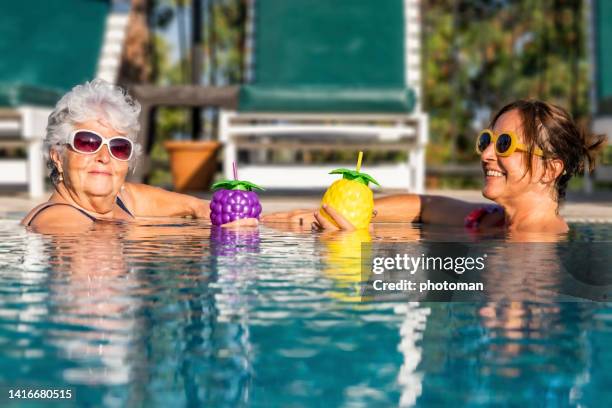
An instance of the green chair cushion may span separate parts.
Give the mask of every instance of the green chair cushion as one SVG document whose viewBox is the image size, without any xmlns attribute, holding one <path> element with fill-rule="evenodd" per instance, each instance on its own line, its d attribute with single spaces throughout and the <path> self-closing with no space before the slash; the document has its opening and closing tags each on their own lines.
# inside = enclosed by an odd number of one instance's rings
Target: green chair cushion
<svg viewBox="0 0 612 408">
<path fill-rule="evenodd" d="M 404 0 L 373 1 L 369 0 L 335 0 L 331 1 L 293 0 L 256 0 L 255 4 L 254 83 L 258 85 L 283 86 L 308 85 L 316 86 L 373 87 L 403 87 L 405 83 L 404 55 Z"/>
<path fill-rule="evenodd" d="M 253 82 L 241 88 L 239 99 L 239 110 L 245 112 L 357 112 L 388 113 L 409 112 L 414 109 L 416 94 L 405 85 L 404 14 L 404 0 L 375 1 L 371 0 L 257 0 L 254 4 L 254 28 Z"/>
<path fill-rule="evenodd" d="M 596 26 L 595 35 L 595 59 L 597 64 L 596 75 L 596 91 L 598 102 L 598 113 L 612 114 L 612 71 L 609 66 L 612 66 L 612 24 L 609 23 L 612 19 L 612 2 L 608 1 L 600 0 L 595 2 L 594 6 L 595 8 L 594 13 Z"/>
<path fill-rule="evenodd" d="M 2 20 L 0 27 L 0 79 L 6 87 L 0 100 L 0 105 L 14 104 L 21 100 L 43 104 L 53 104 L 57 98 L 51 95 L 56 89 L 65 92 L 74 86 L 87 80 L 91 80 L 95 75 L 104 35 L 106 17 L 110 8 L 110 0 L 63 0 L 59 1 L 39 0 L 30 1 L 3 1 L 1 10 Z"/>
<path fill-rule="evenodd" d="M 317 87 L 308 86 L 298 87 L 274 87 L 254 85 L 247 85 L 240 88 L 238 111 L 244 112 L 276 112 L 281 113 L 286 112 L 327 113 L 331 112 L 338 113 L 403 113 L 410 112 L 414 109 L 415 101 L 415 94 L 412 89 L 392 88 L 367 88 Z"/>
</svg>

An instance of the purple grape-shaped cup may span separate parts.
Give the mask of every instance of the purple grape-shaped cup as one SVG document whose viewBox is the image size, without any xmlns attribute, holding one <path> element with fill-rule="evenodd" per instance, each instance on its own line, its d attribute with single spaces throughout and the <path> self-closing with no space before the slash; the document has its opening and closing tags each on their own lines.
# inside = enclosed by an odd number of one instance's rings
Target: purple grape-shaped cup
<svg viewBox="0 0 612 408">
<path fill-rule="evenodd" d="M 210 203 L 210 218 L 213 225 L 219 226 L 239 219 L 250 218 L 254 218 L 258 219 L 262 209 L 257 193 L 254 190 L 264 191 L 261 187 L 247 181 L 233 180 L 228 180 L 214 183 L 212 187 L 214 193 Z"/>
</svg>

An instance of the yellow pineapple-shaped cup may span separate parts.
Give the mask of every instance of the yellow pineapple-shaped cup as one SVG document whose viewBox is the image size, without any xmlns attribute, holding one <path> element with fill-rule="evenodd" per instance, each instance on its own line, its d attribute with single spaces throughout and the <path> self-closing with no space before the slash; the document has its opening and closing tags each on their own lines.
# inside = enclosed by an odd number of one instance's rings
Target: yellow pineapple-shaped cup
<svg viewBox="0 0 612 408">
<path fill-rule="evenodd" d="M 363 152 L 359 152 L 356 170 L 351 170 L 343 168 L 333 170 L 330 174 L 342 174 L 343 178 L 334 182 L 327 190 L 322 199 L 321 205 L 329 205 L 341 214 L 357 229 L 362 229 L 368 227 L 372 217 L 374 207 L 374 203 L 372 190 L 368 186 L 370 182 L 379 185 L 377 181 L 369 175 L 361 172 L 360 171 Z M 321 208 L 320 213 L 327 219 L 335 225 L 334 220 Z"/>
</svg>

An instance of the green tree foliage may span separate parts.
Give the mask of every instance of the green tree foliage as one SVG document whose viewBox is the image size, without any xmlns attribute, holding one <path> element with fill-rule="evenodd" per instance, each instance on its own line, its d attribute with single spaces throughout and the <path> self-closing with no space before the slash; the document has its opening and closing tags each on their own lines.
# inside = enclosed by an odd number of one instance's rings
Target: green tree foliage
<svg viewBox="0 0 612 408">
<path fill-rule="evenodd" d="M 580 0 L 520 0 L 516 1 L 494 0 L 430 0 L 423 2 L 424 32 L 425 107 L 431 118 L 431 143 L 427 150 L 429 163 L 474 160 L 473 137 L 477 130 L 487 125 L 492 113 L 508 102 L 521 98 L 538 98 L 561 105 L 570 111 L 578 121 L 587 121 L 589 112 L 588 93 L 589 86 L 585 36 L 586 4 Z"/>
<path fill-rule="evenodd" d="M 170 186 L 172 182 L 168 167 L 168 154 L 163 146 L 163 142 L 177 137 L 188 132 L 189 116 L 188 110 L 184 108 L 166 107 L 160 107 L 157 112 L 156 117 L 156 133 L 155 142 L 152 148 L 151 154 L 151 158 L 154 163 L 149 179 L 149 182 L 154 185 L 159 185 Z M 157 53 L 157 65 L 158 75 L 155 82 L 160 86 L 173 85 L 184 83 L 184 64 L 170 62 L 170 47 L 167 39 L 158 33 L 154 36 L 156 55 Z"/>
<path fill-rule="evenodd" d="M 244 71 L 244 27 L 247 9 L 245 0 L 217 0 L 212 2 L 211 6 L 209 38 L 207 42 L 210 47 L 209 54 L 211 58 L 210 74 L 213 84 L 220 85 L 242 83 Z"/>
</svg>

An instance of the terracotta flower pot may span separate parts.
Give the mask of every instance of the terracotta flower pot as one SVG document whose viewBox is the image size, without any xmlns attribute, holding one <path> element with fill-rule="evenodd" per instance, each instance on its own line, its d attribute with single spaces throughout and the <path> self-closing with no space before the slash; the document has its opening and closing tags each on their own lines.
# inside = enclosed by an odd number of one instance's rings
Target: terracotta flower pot
<svg viewBox="0 0 612 408">
<path fill-rule="evenodd" d="M 218 141 L 166 141 L 164 145 L 170 156 L 170 162 L 173 179 L 174 187 L 176 191 L 199 191 L 208 189 L 216 170 L 216 155 L 221 145 Z"/>
</svg>

